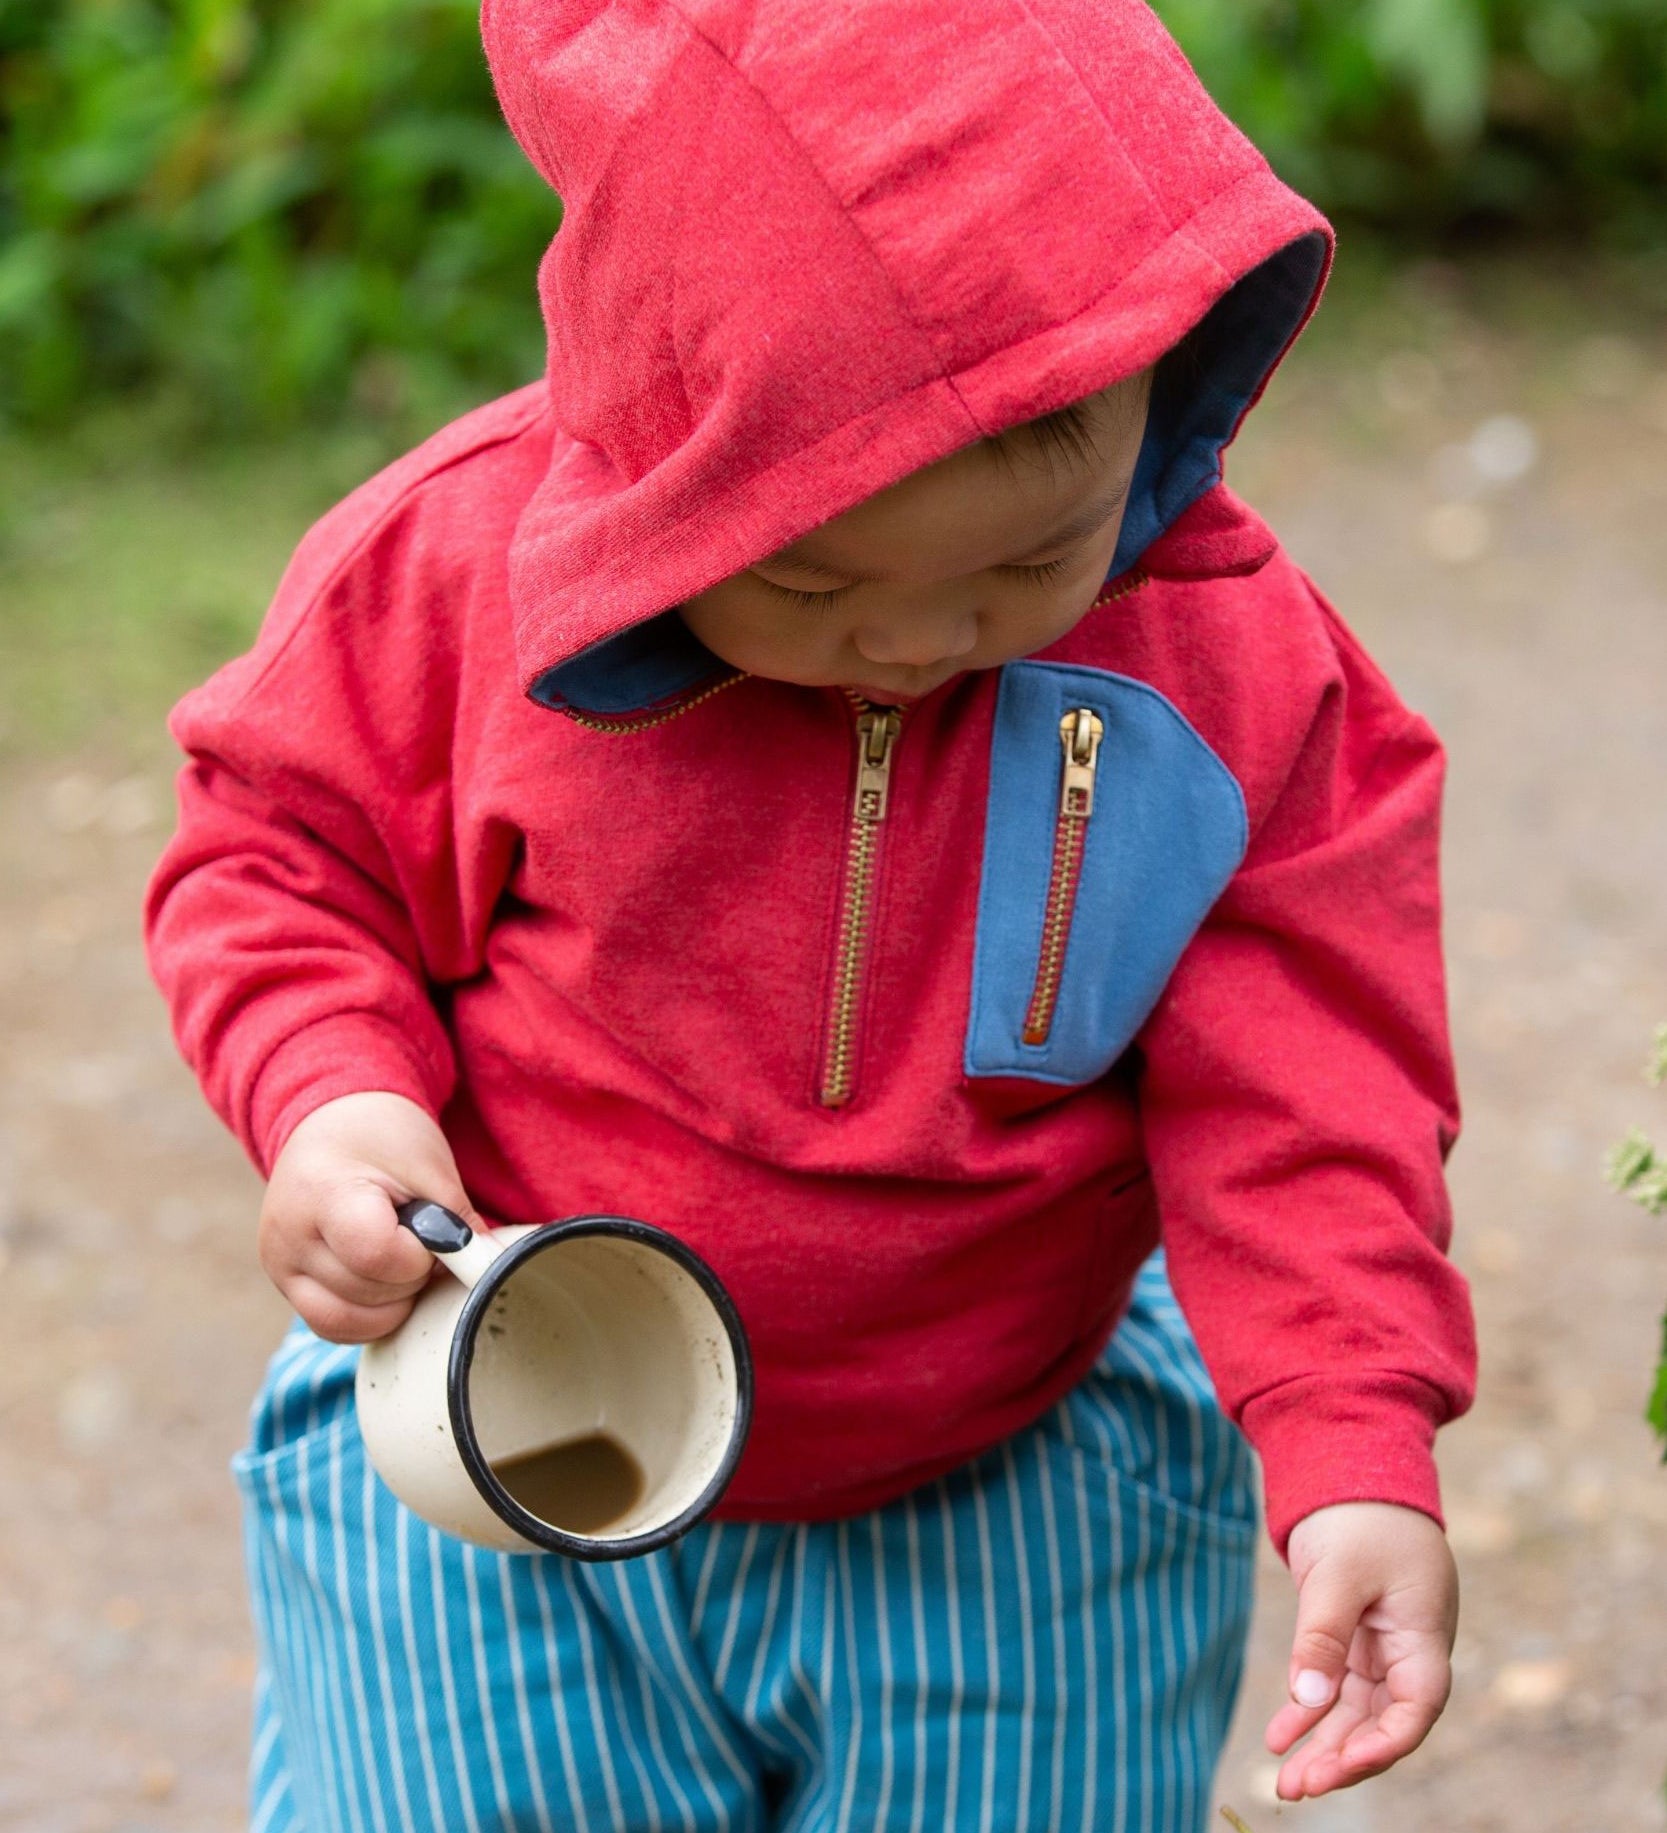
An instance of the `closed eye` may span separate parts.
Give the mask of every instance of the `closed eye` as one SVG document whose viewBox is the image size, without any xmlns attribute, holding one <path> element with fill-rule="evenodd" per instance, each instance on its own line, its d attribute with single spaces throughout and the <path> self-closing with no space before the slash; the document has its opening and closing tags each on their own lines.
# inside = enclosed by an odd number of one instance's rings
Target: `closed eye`
<svg viewBox="0 0 1667 1833">
<path fill-rule="evenodd" d="M 1065 556 L 1048 562 L 1032 565 L 1017 565 L 1005 567 L 1000 570 L 1040 583 L 1047 583 L 1069 569 L 1075 562 L 1075 556 Z"/>
<path fill-rule="evenodd" d="M 824 609 L 843 598 L 856 588 L 851 584 L 814 592 L 780 585 L 760 574 L 754 574 L 775 596 L 811 609 Z M 1000 567 L 999 571 L 1040 584 L 1048 583 L 1067 571 L 1075 564 L 1076 556 L 1068 555 L 1047 562 L 1031 565 L 1011 565 Z"/>
<path fill-rule="evenodd" d="M 814 592 L 781 586 L 759 574 L 754 574 L 758 579 L 779 597 L 793 603 L 813 609 L 823 609 L 842 598 L 854 589 L 851 584 L 819 592 Z"/>
</svg>

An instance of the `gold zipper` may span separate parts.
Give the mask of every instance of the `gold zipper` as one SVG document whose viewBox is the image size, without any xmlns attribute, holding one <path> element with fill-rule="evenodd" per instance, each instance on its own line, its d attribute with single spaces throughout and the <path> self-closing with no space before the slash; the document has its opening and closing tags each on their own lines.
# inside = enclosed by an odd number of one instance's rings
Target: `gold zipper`
<svg viewBox="0 0 1667 1833">
<path fill-rule="evenodd" d="M 557 710 L 581 727 L 599 732 L 618 733 L 641 731 L 664 724 L 681 716 L 749 677 L 745 671 L 736 671 L 677 704 L 651 713 L 612 716 L 581 713 L 565 705 Z"/>
<path fill-rule="evenodd" d="M 1053 1020 L 1080 876 L 1085 831 L 1092 812 L 1099 750 L 1104 734 L 1103 720 L 1089 708 L 1068 710 L 1061 721 L 1060 734 L 1064 755 L 1049 888 L 1036 974 L 1021 1036 L 1026 1046 L 1046 1043 Z"/>
<path fill-rule="evenodd" d="M 851 1099 L 855 1082 L 855 1035 L 863 975 L 867 959 L 880 828 L 887 812 L 891 767 L 903 715 L 898 709 L 876 706 L 846 690 L 856 710 L 857 754 L 836 946 L 835 975 L 824 1054 L 820 1101 L 827 1107 L 843 1106 Z"/>
<path fill-rule="evenodd" d="M 1150 582 L 1150 576 L 1136 569 L 1102 588 L 1090 608 L 1096 608 L 1116 601 L 1137 591 Z"/>
</svg>

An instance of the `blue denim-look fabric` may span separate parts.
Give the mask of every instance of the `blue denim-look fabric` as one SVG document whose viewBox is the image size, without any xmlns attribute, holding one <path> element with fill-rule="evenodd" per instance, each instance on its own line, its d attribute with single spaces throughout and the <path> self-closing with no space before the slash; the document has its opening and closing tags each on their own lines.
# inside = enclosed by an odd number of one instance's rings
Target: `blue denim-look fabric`
<svg viewBox="0 0 1667 1833">
<path fill-rule="evenodd" d="M 298 1325 L 275 1357 L 238 1471 L 260 1653 L 252 1766 L 251 1833 L 1131 1833 L 1204 1833 L 1214 1769 L 1233 1709 L 1251 1606 L 1255 1503 L 1251 1452 L 1219 1410 L 1158 1258 L 1141 1273 L 1127 1317 L 1086 1379 L 1038 1422 L 946 1477 L 858 1519 L 804 1523 L 705 1523 L 662 1552 L 608 1566 L 486 1552 L 440 1535 L 402 1508 L 369 1470 L 352 1405 L 356 1351 L 323 1344 Z"/>
<path fill-rule="evenodd" d="M 1088 1083 L 1111 1068 L 1150 1013 L 1181 954 L 1234 873 L 1246 851 L 1247 821 L 1243 795 L 1232 774 L 1170 701 L 1142 681 L 1090 668 L 1026 662 L 1005 667 L 996 711 L 965 1068 L 970 1077 L 1012 1076 L 1069 1086 Z M 1063 759 L 1059 724 L 1067 711 L 1086 705 L 1104 720 L 1093 813 L 1086 826 L 1077 896 L 1054 1019 L 1045 1043 L 1026 1045 L 1021 1036 L 1038 963 L 1050 882 Z"/>
</svg>

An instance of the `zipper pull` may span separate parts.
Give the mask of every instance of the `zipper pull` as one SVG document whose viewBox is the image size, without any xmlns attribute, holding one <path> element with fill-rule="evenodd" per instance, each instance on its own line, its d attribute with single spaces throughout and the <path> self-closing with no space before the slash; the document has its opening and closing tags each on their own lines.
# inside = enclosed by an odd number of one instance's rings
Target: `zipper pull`
<svg viewBox="0 0 1667 1833">
<path fill-rule="evenodd" d="M 894 710 L 871 710 L 860 714 L 857 721 L 858 745 L 858 770 L 854 809 L 855 819 L 865 822 L 880 822 L 886 815 L 893 747 L 901 727 L 901 716 Z"/>
<path fill-rule="evenodd" d="M 1067 712 L 1061 721 L 1060 730 L 1064 754 L 1060 807 L 1061 816 L 1086 820 L 1092 812 L 1098 753 L 1104 734 L 1103 720 L 1089 708 L 1078 708 Z"/>
</svg>

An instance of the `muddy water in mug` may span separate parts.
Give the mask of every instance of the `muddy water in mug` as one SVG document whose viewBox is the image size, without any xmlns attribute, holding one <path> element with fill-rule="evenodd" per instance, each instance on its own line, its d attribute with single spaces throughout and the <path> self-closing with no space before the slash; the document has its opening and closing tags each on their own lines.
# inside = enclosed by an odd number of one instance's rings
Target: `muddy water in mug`
<svg viewBox="0 0 1667 1833">
<path fill-rule="evenodd" d="M 600 1432 L 491 1463 L 492 1474 L 516 1503 L 538 1519 L 565 1532 L 582 1535 L 598 1535 L 622 1518 L 644 1494 L 645 1475 L 632 1454 L 613 1436 Z"/>
</svg>

